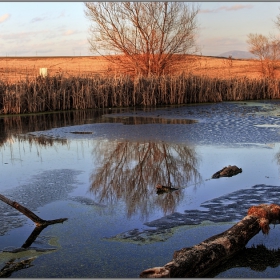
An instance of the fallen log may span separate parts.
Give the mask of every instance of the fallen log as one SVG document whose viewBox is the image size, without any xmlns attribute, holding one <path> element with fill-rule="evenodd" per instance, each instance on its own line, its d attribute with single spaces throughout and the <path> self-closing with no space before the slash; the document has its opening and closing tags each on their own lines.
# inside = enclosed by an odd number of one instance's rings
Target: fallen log
<svg viewBox="0 0 280 280">
<path fill-rule="evenodd" d="M 17 202 L 9 199 L 3 195 L 0 194 L 0 200 L 1 200 L 12 207 L 16 209 L 22 213 L 34 222 L 38 227 L 42 226 L 46 226 L 57 223 L 62 223 L 68 219 L 66 218 L 51 220 L 44 220 L 39 217 L 27 208 L 23 206 Z"/>
<path fill-rule="evenodd" d="M 202 277 L 219 265 L 225 262 L 239 251 L 244 249 L 249 240 L 261 230 L 265 234 L 269 234 L 269 224 L 280 220 L 280 206 L 275 204 L 267 205 L 262 203 L 261 205 L 250 207 L 246 216 L 242 220 L 226 231 L 205 240 L 199 244 L 189 248 L 185 248 L 174 252 L 173 259 L 162 267 L 156 267 L 145 270 L 140 274 L 140 278 L 165 278 L 188 277 Z"/>
</svg>

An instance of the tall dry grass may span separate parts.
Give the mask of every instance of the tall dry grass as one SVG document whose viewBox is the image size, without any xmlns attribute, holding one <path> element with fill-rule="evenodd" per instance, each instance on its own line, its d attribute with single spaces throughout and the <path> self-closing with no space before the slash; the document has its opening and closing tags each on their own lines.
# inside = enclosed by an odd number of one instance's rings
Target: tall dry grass
<svg viewBox="0 0 280 280">
<path fill-rule="evenodd" d="M 62 75 L 43 78 L 40 76 L 32 79 L 28 78 L 12 84 L 4 81 L 0 81 L 0 114 L 17 114 L 42 112 L 63 110 L 118 107 L 170 105 L 209 102 L 214 102 L 244 100 L 275 99 L 280 97 L 279 89 L 280 85 L 279 80 L 266 78 L 258 79 L 249 79 L 245 77 L 239 78 L 212 78 L 205 76 L 195 76 L 191 74 L 184 74 L 176 76 L 144 77 L 137 77 L 133 79 L 128 76 L 111 76 L 105 77 L 99 76 L 71 77 L 66 78 Z"/>
</svg>

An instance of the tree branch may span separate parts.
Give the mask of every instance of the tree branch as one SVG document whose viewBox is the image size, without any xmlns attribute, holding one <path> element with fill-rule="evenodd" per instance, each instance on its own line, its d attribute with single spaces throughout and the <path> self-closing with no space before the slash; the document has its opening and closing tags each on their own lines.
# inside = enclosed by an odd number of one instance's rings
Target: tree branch
<svg viewBox="0 0 280 280">
<path fill-rule="evenodd" d="M 27 208 L 23 206 L 17 202 L 9 199 L 3 195 L 0 194 L 0 200 L 1 200 L 5 203 L 16 209 L 20 212 L 22 213 L 30 219 L 37 225 L 35 226 L 45 226 L 57 223 L 62 223 L 68 219 L 66 218 L 51 220 L 44 220 L 39 217 Z"/>
</svg>

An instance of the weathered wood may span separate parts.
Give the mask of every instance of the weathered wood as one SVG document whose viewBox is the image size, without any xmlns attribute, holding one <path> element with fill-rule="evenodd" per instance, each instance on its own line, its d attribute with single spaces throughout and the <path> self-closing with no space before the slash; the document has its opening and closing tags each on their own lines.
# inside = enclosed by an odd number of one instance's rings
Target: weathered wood
<svg viewBox="0 0 280 280">
<path fill-rule="evenodd" d="M 140 277 L 145 278 L 150 278 L 201 277 L 205 275 L 214 268 L 233 256 L 239 251 L 245 247 L 249 240 L 261 230 L 264 234 L 268 234 L 269 230 L 269 223 L 279 220 L 280 216 L 280 206 L 273 204 L 269 205 L 261 204 L 261 205 L 251 207 L 248 211 L 248 215 L 243 218 L 242 220 L 226 231 L 222 233 L 209 238 L 199 244 L 189 248 L 184 248 L 174 253 L 173 260 L 162 267 L 156 267 L 145 270 L 140 274 Z"/>
<path fill-rule="evenodd" d="M 212 179 L 216 179 L 222 177 L 231 177 L 236 175 L 240 173 L 242 173 L 242 168 L 238 168 L 238 167 L 234 165 L 234 166 L 229 165 L 229 166 L 223 168 L 212 175 Z"/>
<path fill-rule="evenodd" d="M 67 218 L 58 219 L 52 220 L 44 220 L 39 217 L 27 208 L 15 201 L 13 201 L 4 196 L 5 195 L 0 194 L 0 200 L 1 200 L 12 207 L 16 209 L 20 212 L 22 213 L 30 219 L 37 225 L 35 226 L 45 226 L 57 223 L 61 223 L 67 220 Z"/>
</svg>

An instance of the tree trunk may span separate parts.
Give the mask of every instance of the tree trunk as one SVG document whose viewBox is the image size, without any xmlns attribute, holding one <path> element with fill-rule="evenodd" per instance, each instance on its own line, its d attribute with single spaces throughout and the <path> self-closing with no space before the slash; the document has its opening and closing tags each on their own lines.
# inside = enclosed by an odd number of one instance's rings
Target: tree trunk
<svg viewBox="0 0 280 280">
<path fill-rule="evenodd" d="M 280 206 L 273 204 L 269 205 L 261 204 L 261 205 L 251 207 L 248 211 L 248 215 L 243 218 L 242 220 L 226 231 L 222 233 L 209 238 L 199 244 L 189 248 L 185 248 L 174 252 L 173 260 L 162 267 L 156 267 L 145 270 L 140 274 L 140 277 L 145 278 L 164 278 L 187 277 L 201 277 L 205 275 L 214 268 L 233 256 L 239 251 L 245 247 L 249 240 L 261 230 L 264 234 L 268 234 L 269 230 L 269 223 L 279 220 L 280 216 Z"/>
</svg>

